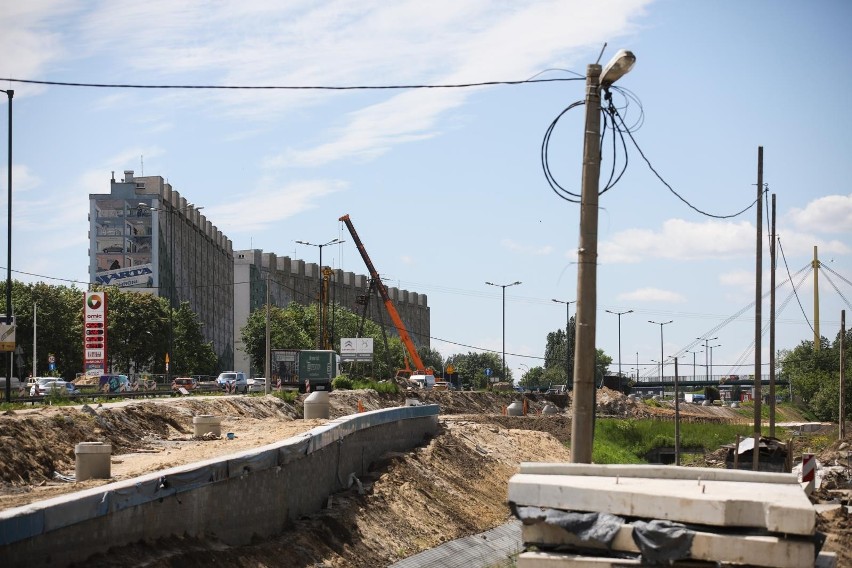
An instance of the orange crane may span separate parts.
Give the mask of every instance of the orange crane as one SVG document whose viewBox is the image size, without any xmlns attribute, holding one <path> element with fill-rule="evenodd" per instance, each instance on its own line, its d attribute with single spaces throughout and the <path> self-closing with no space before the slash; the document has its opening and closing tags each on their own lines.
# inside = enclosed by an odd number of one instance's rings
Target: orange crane
<svg viewBox="0 0 852 568">
<path fill-rule="evenodd" d="M 338 219 L 345 223 L 367 267 L 371 277 L 376 285 L 386 308 L 408 354 L 404 371 L 409 374 L 415 373 L 419 375 L 433 375 L 432 369 L 426 369 L 408 332 L 385 287 L 353 225 L 347 213 Z M 409 357 L 415 367 L 415 371 L 411 370 L 408 363 Z M 401 375 L 399 371 L 396 376 Z"/>
</svg>

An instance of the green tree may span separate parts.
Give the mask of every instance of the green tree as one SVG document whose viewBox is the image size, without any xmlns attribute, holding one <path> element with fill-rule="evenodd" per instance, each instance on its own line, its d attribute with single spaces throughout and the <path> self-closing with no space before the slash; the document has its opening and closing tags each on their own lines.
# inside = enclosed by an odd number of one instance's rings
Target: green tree
<svg viewBox="0 0 852 568">
<path fill-rule="evenodd" d="M 545 378 L 545 368 L 541 366 L 537 366 L 527 370 L 523 375 L 519 381 L 519 385 L 531 389 L 537 389 L 542 386 L 546 386 L 550 383 Z"/>
<path fill-rule="evenodd" d="M 49 354 L 54 356 L 58 373 L 65 379 L 73 379 L 82 369 L 83 344 L 82 339 L 82 321 L 83 291 L 74 287 L 54 286 L 43 283 L 25 284 L 13 280 L 12 291 L 13 312 L 16 316 L 16 338 L 18 346 L 22 351 L 20 358 L 21 365 L 16 364 L 15 369 L 17 376 L 24 377 L 32 372 L 34 327 L 33 314 L 34 303 L 37 307 L 36 334 L 37 356 L 37 372 L 41 375 L 47 374 Z M 5 298 L 5 281 L 0 286 L 0 293 Z"/>
<path fill-rule="evenodd" d="M 123 291 L 116 287 L 102 288 L 106 295 L 108 315 L 107 334 L 108 367 L 116 373 L 133 373 L 149 370 L 160 373 L 165 372 L 165 355 L 168 350 L 169 326 L 167 299 L 152 295 Z"/>
<path fill-rule="evenodd" d="M 547 334 L 545 350 L 544 376 L 543 380 L 548 384 L 573 384 L 573 378 L 575 355 L 575 330 L 576 320 L 572 315 L 569 322 L 570 336 L 572 341 L 568 342 L 565 330 L 560 329 Z M 613 359 L 602 350 L 598 348 L 596 352 L 595 363 L 595 384 L 599 384 L 602 377 L 606 375 Z M 566 348 L 570 351 L 570 365 L 566 365 Z"/>
<path fill-rule="evenodd" d="M 839 420 L 839 404 L 840 332 L 832 343 L 821 337 L 819 349 L 814 349 L 814 341 L 803 341 L 792 350 L 779 352 L 779 364 L 782 376 L 786 377 L 791 383 L 793 392 L 818 419 L 835 421 Z M 848 369 L 852 363 L 852 354 L 848 347 L 852 341 L 852 330 L 848 330 L 845 339 L 845 367 Z M 852 389 L 847 389 L 845 398 L 846 420 L 852 418 Z"/>
<path fill-rule="evenodd" d="M 466 354 L 456 354 L 452 356 L 453 364 L 458 374 L 462 384 L 469 384 L 476 389 L 485 389 L 490 383 L 490 379 L 496 377 L 499 381 L 507 380 L 511 381 L 511 370 L 507 367 L 507 378 L 502 377 L 502 360 L 501 355 L 493 352 L 469 352 Z M 488 377 L 485 370 L 490 368 L 492 371 L 492 376 Z"/>
<path fill-rule="evenodd" d="M 204 339 L 199 318 L 197 314 L 191 310 L 188 302 L 183 302 L 174 315 L 173 375 L 212 375 L 216 373 L 218 360 L 212 342 L 206 342 Z"/>
</svg>

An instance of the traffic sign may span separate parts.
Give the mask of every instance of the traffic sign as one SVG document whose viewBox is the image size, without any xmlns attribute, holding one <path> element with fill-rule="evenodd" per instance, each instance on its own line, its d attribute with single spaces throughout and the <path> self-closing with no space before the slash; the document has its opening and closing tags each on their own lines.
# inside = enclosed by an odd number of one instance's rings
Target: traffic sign
<svg viewBox="0 0 852 568">
<path fill-rule="evenodd" d="M 453 374 L 455 371 L 455 369 L 453 365 L 451 364 L 446 367 L 446 372 L 449 374 Z"/>
<path fill-rule="evenodd" d="M 490 376 L 489 377 L 493 374 L 493 372 L 491 368 L 486 368 L 485 371 L 486 376 Z"/>
</svg>

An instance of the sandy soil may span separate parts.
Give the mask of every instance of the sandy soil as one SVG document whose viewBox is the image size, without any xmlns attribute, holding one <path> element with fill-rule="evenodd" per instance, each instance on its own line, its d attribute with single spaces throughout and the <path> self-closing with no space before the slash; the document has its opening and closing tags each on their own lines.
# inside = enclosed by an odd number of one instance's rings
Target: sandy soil
<svg viewBox="0 0 852 568">
<path fill-rule="evenodd" d="M 372 466 L 370 474 L 361 480 L 366 490 L 362 495 L 353 490 L 334 495 L 331 507 L 293 523 L 281 537 L 233 549 L 221 543 L 177 537 L 125 547 L 87 561 L 86 566 L 319 566 L 330 567 L 386 565 L 449 540 L 487 530 L 508 520 L 505 486 L 521 461 L 566 461 L 569 457 L 565 443 L 570 439 L 571 419 L 565 412 L 550 417 L 538 414 L 547 399 L 564 411 L 570 402 L 566 396 L 530 397 L 530 416 L 523 417 L 502 416 L 502 409 L 517 397 L 513 394 L 422 392 L 415 395 L 423 401 L 442 404 L 441 432 L 426 445 L 404 454 L 389 454 Z M 73 475 L 75 443 L 99 439 L 113 444 L 112 480 L 132 478 L 140 474 L 271 443 L 298 434 L 326 421 L 301 419 L 301 404 L 290 405 L 274 397 L 214 396 L 111 404 L 93 408 L 41 408 L 0 415 L 0 510 L 107 482 L 94 480 L 76 484 L 54 480 L 54 472 Z M 336 391 L 331 398 L 332 418 L 356 412 L 359 403 L 367 410 L 403 404 L 404 395 L 381 395 L 371 391 Z M 674 409 L 644 405 L 611 391 L 601 391 L 598 400 L 598 415 L 670 418 Z M 828 533 L 826 549 L 841 552 L 839 566 L 852 566 L 852 524 L 847 514 L 819 517 L 820 529 Z M 192 439 L 192 417 L 201 413 L 223 416 L 223 432 L 235 432 L 236 439 Z M 681 410 L 686 419 L 713 421 L 749 421 L 729 408 L 686 405 Z M 837 443 L 823 459 L 846 454 Z"/>
</svg>

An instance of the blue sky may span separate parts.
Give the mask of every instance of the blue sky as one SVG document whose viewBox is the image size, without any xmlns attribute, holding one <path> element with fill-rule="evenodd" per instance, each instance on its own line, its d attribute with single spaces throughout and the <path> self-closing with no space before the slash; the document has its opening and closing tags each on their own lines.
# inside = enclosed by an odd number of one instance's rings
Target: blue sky
<svg viewBox="0 0 852 568">
<path fill-rule="evenodd" d="M 550 299 L 575 300 L 579 207 L 558 198 L 547 185 L 540 163 L 541 142 L 548 125 L 566 106 L 584 97 L 582 80 L 474 88 L 377 91 L 237 91 L 100 89 L 31 85 L 3 80 L 3 89 L 14 89 L 14 203 L 13 269 L 22 281 L 87 280 L 87 194 L 109 192 L 110 171 L 163 176 L 231 239 L 235 250 L 253 248 L 316 262 L 317 250 L 294 241 L 324 242 L 339 236 L 348 242 L 324 251 L 323 262 L 357 273 L 366 271 L 339 217 L 347 212 L 386 283 L 429 295 L 434 347 L 446 355 L 469 350 L 447 342 L 502 350 L 501 293 L 484 282 L 524 282 L 506 293 L 506 349 L 508 364 L 516 373 L 541 362 L 547 333 L 565 325 L 565 306 Z M 850 90 L 852 4 L 842 1 L 515 1 L 333 1 L 149 2 L 40 0 L 0 7 L 0 77 L 67 82 L 205 85 L 368 85 L 465 83 L 583 75 L 607 41 L 603 64 L 621 47 L 634 51 L 638 63 L 619 83 L 641 99 L 645 122 L 633 135 L 657 171 L 696 208 L 722 215 L 739 211 L 755 198 L 758 145 L 764 145 L 764 180 L 777 196 L 778 230 L 791 272 L 806 267 L 817 244 L 824 263 L 852 281 L 851 113 L 842 94 Z M 755 211 L 724 221 L 700 215 L 680 202 L 654 177 L 635 148 L 629 145 L 627 174 L 600 201 L 597 344 L 618 360 L 617 318 L 603 310 L 635 312 L 621 317 L 623 371 L 651 373 L 660 354 L 660 328 L 647 320 L 666 321 L 664 351 L 666 358 L 705 336 L 718 337 L 713 355 L 717 373 L 751 373 L 754 310 L 706 335 L 754 300 Z M 561 185 L 579 188 L 584 112 L 579 107 L 562 118 L 551 139 L 550 166 Z M 779 316 L 777 346 L 788 349 L 813 335 L 795 298 Z M 821 333 L 833 339 L 846 303 L 821 280 Z M 811 277 L 798 290 L 806 316 L 813 319 Z M 681 370 L 691 374 L 692 354 L 685 355 Z M 834 277 L 845 297 L 852 297 L 849 285 Z M 763 361 L 768 362 L 768 336 L 763 337 Z M 787 278 L 780 258 L 778 282 Z M 779 305 L 791 290 L 779 291 Z"/>
</svg>

